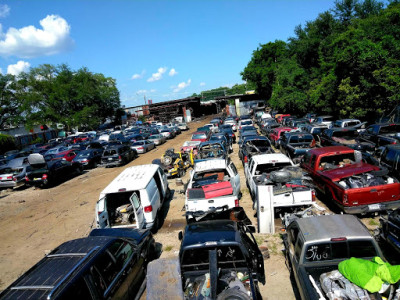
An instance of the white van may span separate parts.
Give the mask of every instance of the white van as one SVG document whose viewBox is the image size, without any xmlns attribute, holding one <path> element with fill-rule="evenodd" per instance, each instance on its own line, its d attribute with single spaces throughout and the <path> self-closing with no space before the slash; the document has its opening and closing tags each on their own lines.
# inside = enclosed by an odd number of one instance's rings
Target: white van
<svg viewBox="0 0 400 300">
<path fill-rule="evenodd" d="M 163 203 L 170 195 L 167 178 L 163 171 L 158 165 L 152 164 L 135 166 L 126 169 L 115 178 L 100 194 L 99 200 L 96 205 L 96 216 L 97 228 L 122 228 L 131 227 L 129 228 L 148 229 L 154 227 L 158 230 L 158 213 L 161 208 Z"/>
</svg>

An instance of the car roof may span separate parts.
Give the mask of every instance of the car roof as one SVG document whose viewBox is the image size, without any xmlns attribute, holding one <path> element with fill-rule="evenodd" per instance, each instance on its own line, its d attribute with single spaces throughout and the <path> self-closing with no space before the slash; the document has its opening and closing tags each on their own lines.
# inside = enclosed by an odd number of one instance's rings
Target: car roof
<svg viewBox="0 0 400 300">
<path fill-rule="evenodd" d="M 98 252 L 108 245 L 111 241 L 115 240 L 115 237 L 106 237 L 90 237 L 73 240 L 64 243 L 57 247 L 53 251 L 25 273 L 10 286 L 11 289 L 7 289 L 3 296 L 8 298 L 31 299 L 38 299 L 51 298 L 50 296 L 58 290 L 61 290 L 64 285 L 68 284 L 69 280 L 87 264 L 94 256 Z M 24 287 L 19 290 L 18 287 Z M 41 288 L 37 288 L 39 285 Z"/>
<path fill-rule="evenodd" d="M 354 150 L 348 147 L 344 146 L 327 146 L 329 147 L 316 148 L 309 150 L 310 153 L 318 156 L 319 155 L 328 153 L 333 152 L 354 152 Z"/>
<path fill-rule="evenodd" d="M 216 169 L 224 169 L 227 167 L 227 163 L 225 159 L 214 159 L 210 160 L 207 160 L 199 162 L 196 163 L 194 167 L 194 172 L 199 172 Z"/>
<path fill-rule="evenodd" d="M 270 154 L 262 154 L 254 156 L 252 158 L 253 161 L 258 164 L 262 164 L 271 163 L 271 161 L 273 161 L 277 160 L 280 162 L 291 162 L 289 157 L 281 153 L 272 153 Z"/>
<path fill-rule="evenodd" d="M 139 190 L 146 188 L 147 185 L 157 170 L 158 170 L 159 166 L 155 164 L 148 164 L 144 165 L 134 166 L 127 168 L 118 175 L 99 195 L 111 193 L 118 193 L 121 188 L 126 189 L 126 191 Z"/>
<path fill-rule="evenodd" d="M 184 238 L 183 237 L 181 248 L 183 249 L 188 246 L 197 245 L 203 246 L 208 242 L 217 242 L 226 243 L 240 241 L 238 227 L 236 221 L 226 220 L 213 220 L 211 221 L 206 221 L 193 223 L 186 226 Z"/>
<path fill-rule="evenodd" d="M 371 235 L 366 227 L 353 215 L 325 215 L 321 216 L 316 216 L 305 218 L 297 219 L 297 223 L 301 231 L 306 242 L 308 241 L 323 240 L 329 240 L 332 238 L 338 238 L 342 237 L 351 238 L 371 238 Z"/>
</svg>

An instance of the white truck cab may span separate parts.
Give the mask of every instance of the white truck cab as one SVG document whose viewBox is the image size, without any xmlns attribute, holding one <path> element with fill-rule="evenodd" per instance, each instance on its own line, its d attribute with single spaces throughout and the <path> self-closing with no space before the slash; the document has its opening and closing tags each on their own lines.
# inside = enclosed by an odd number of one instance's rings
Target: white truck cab
<svg viewBox="0 0 400 300">
<path fill-rule="evenodd" d="M 158 213 L 162 206 L 163 201 L 168 198 L 170 194 L 167 178 L 163 171 L 158 165 L 152 164 L 129 167 L 117 176 L 100 194 L 99 199 L 96 205 L 96 218 L 97 228 L 123 228 L 127 227 L 140 229 L 157 227 L 158 223 Z"/>
</svg>

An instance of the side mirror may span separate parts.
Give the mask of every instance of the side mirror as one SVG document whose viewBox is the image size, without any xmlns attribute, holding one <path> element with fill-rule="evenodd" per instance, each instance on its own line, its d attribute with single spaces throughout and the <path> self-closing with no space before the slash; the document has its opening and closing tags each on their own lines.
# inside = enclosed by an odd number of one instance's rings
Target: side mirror
<svg viewBox="0 0 400 300">
<path fill-rule="evenodd" d="M 183 233 L 181 230 L 178 234 L 178 239 L 181 241 L 183 238 Z"/>
<path fill-rule="evenodd" d="M 249 231 L 249 232 L 254 233 L 256 233 L 256 229 L 254 225 L 247 225 L 247 227 Z"/>
</svg>

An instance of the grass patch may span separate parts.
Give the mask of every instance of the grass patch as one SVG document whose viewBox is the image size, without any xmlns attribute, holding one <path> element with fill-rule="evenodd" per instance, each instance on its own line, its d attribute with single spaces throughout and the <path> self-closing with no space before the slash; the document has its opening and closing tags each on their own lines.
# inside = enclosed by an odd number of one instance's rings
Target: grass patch
<svg viewBox="0 0 400 300">
<path fill-rule="evenodd" d="M 167 245 L 164 249 L 164 251 L 168 252 L 172 250 L 173 248 L 173 246 L 169 245 Z"/>
<path fill-rule="evenodd" d="M 265 239 L 263 236 L 259 236 L 258 235 L 254 236 L 254 237 L 256 241 L 258 246 L 260 246 L 262 243 L 263 245 L 263 243 Z"/>
<path fill-rule="evenodd" d="M 368 224 L 372 226 L 376 226 L 379 225 L 379 222 L 378 222 L 374 219 L 371 218 L 368 222 Z"/>
</svg>

